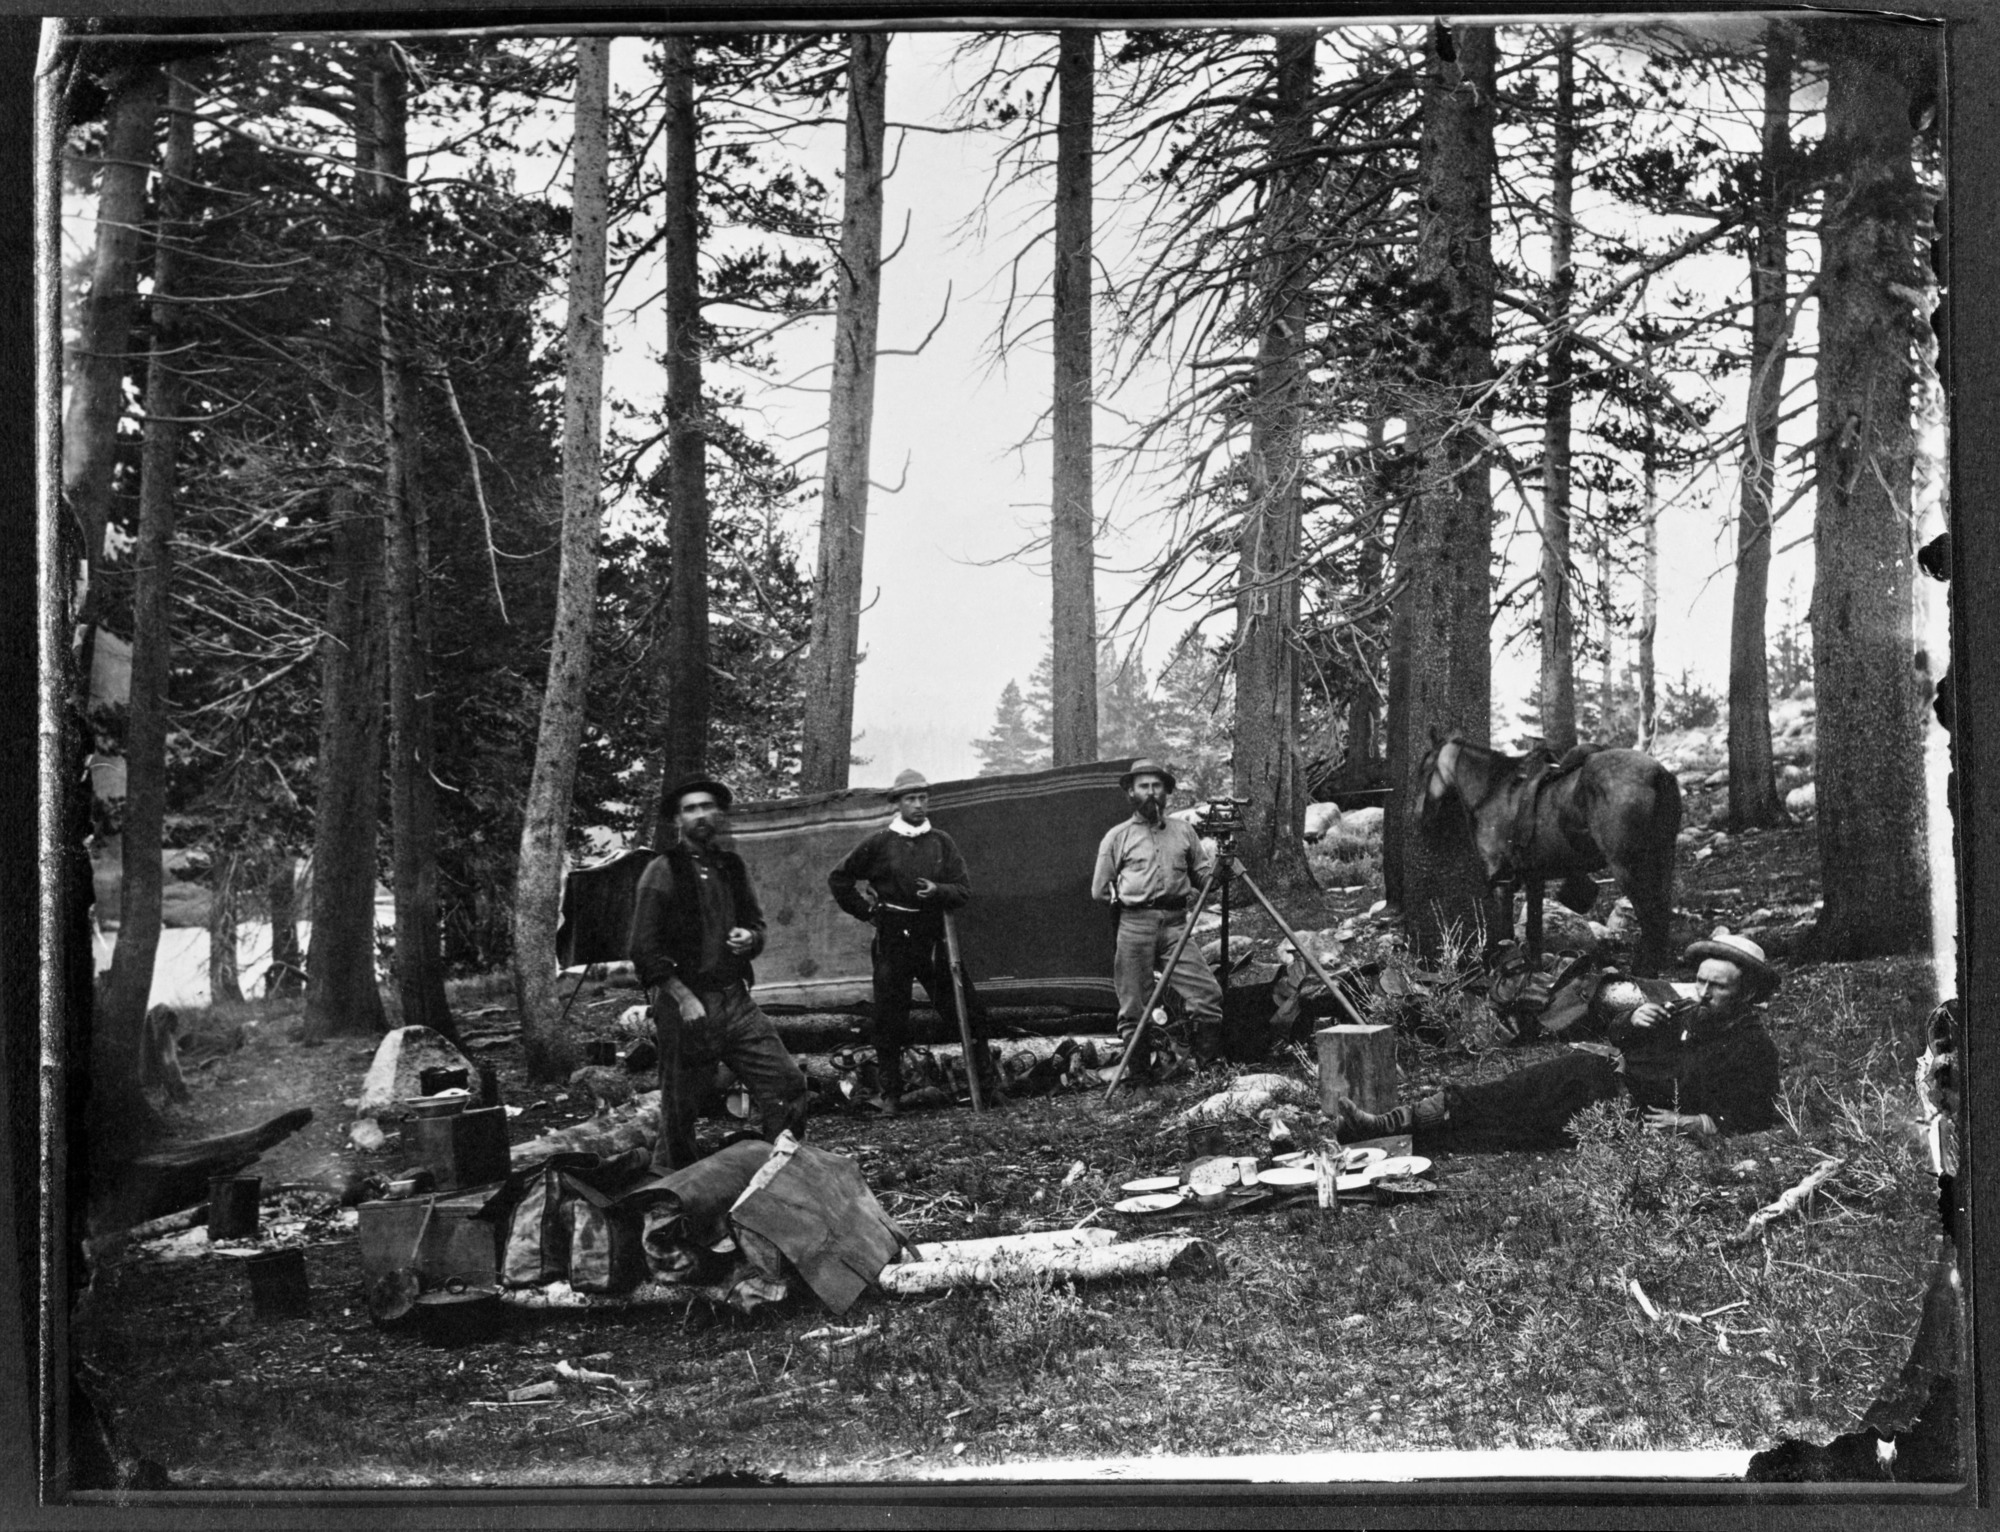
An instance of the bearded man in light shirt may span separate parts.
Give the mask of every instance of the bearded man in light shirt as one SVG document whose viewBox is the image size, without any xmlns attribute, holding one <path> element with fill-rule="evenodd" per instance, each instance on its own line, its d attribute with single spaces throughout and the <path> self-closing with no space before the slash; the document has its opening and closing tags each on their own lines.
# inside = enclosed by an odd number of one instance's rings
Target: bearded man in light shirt
<svg viewBox="0 0 2000 1532">
<path fill-rule="evenodd" d="M 1176 784 L 1171 769 L 1155 761 L 1141 758 L 1120 780 L 1134 809 L 1132 817 L 1113 827 L 1101 840 L 1091 881 L 1092 895 L 1120 911 L 1113 971 L 1121 1036 L 1128 1044 L 1134 1030 L 1142 1025 L 1156 970 L 1179 945 L 1191 905 L 1213 866 L 1213 851 L 1205 847 L 1193 826 L 1167 815 L 1165 805 Z M 1182 947 L 1168 980 L 1189 1013 L 1196 1056 L 1206 1063 L 1221 1057 L 1223 993 L 1215 974 L 1191 944 Z"/>
</svg>

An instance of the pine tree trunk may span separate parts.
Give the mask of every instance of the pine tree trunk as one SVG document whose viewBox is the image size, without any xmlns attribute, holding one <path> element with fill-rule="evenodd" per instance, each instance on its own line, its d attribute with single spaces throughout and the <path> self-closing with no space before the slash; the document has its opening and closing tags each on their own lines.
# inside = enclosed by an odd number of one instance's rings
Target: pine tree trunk
<svg viewBox="0 0 2000 1532">
<path fill-rule="evenodd" d="M 1261 293 L 1265 314 L 1250 391 L 1249 502 L 1244 512 L 1237 576 L 1233 761 L 1234 793 L 1249 800 L 1238 848 L 1251 872 L 1300 890 L 1316 890 L 1303 850 L 1304 785 L 1297 736 L 1299 695 L 1296 642 L 1299 602 L 1298 554 L 1303 497 L 1304 369 L 1302 347 L 1312 248 L 1310 138 L 1317 35 L 1305 29 L 1276 33 L 1269 154 L 1273 167 L 1263 215 Z"/>
<path fill-rule="evenodd" d="M 1731 628 L 1728 719 L 1729 827 L 1778 825 L 1785 817 L 1776 784 L 1771 739 L 1766 627 L 1779 428 L 1789 331 L 1787 295 L 1787 200 L 1783 187 L 1788 171 L 1792 55 L 1786 32 L 1775 22 L 1767 28 L 1762 136 L 1755 238 L 1751 259 L 1751 334 L 1749 352 L 1749 402 L 1745 426 Z"/>
<path fill-rule="evenodd" d="M 1368 467 L 1362 484 L 1366 507 L 1364 524 L 1358 529 L 1355 583 L 1357 590 L 1373 593 L 1382 587 L 1389 501 L 1386 421 L 1376 413 L 1367 420 Z M 1378 785 L 1381 698 L 1371 674 L 1360 675 L 1347 704 L 1345 751 L 1333 780 L 1336 790 L 1363 790 Z M 1361 652 L 1368 655 L 1371 641 L 1364 640 Z"/>
<path fill-rule="evenodd" d="M 1095 32 L 1072 27 L 1059 33 L 1053 296 L 1054 383 L 1051 407 L 1053 466 L 1051 533 L 1052 627 L 1051 734 L 1053 765 L 1062 766 L 1095 761 L 1099 751 L 1094 582 L 1093 403 L 1093 188 Z"/>
<path fill-rule="evenodd" d="M 840 790 L 849 785 L 873 418 L 882 241 L 886 69 L 889 33 L 851 34 L 841 243 L 823 502 L 804 717 L 801 788 L 808 792 Z"/>
<path fill-rule="evenodd" d="M 700 334 L 698 122 L 694 101 L 694 40 L 678 33 L 664 40 L 666 105 L 664 250 L 666 325 L 666 401 L 668 420 L 669 580 L 665 672 L 663 783 L 669 783 L 705 767 L 711 711 L 708 575 L 709 509 L 705 469 L 706 438 Z"/>
<path fill-rule="evenodd" d="M 208 926 L 209 944 L 208 970 L 211 1004 L 240 1004 L 244 999 L 240 986 L 237 954 L 238 872 L 240 859 L 232 853 L 216 853 L 211 869 L 211 896 Z"/>
<path fill-rule="evenodd" d="M 1574 616 L 1570 588 L 1571 453 L 1573 342 L 1568 332 L 1574 285 L 1572 210 L 1575 140 L 1575 28 L 1563 27 L 1559 33 L 1549 226 L 1551 248 L 1544 450 L 1540 638 L 1540 726 L 1546 745 L 1561 754 L 1577 743 L 1574 679 Z"/>
<path fill-rule="evenodd" d="M 415 491 L 416 428 L 407 360 L 408 282 L 399 245 L 408 210 L 406 130 L 407 80 L 393 50 L 378 44 L 369 71 L 375 91 L 378 140 L 374 199 L 386 252 L 381 264 L 379 290 L 379 371 L 383 424 L 384 584 L 388 615 L 389 755 L 395 936 L 393 966 L 403 1025 L 425 1025 L 453 1041 L 457 1036 L 444 988 L 436 864 L 436 816 L 427 579 L 427 531 Z"/>
<path fill-rule="evenodd" d="M 1414 492 L 1397 552 L 1399 645 L 1404 655 L 1401 695 L 1391 690 L 1392 817 L 1400 821 L 1399 902 L 1422 951 L 1434 956 L 1448 932 L 1477 936 L 1484 919 L 1484 874 L 1461 816 L 1446 814 L 1428 831 L 1420 822 L 1415 773 L 1435 734 L 1487 740 L 1490 709 L 1491 492 L 1483 430 L 1489 406 L 1479 401 L 1491 378 L 1494 275 L 1491 246 L 1496 40 L 1490 27 L 1433 27 L 1423 102 L 1419 200 L 1428 211 L 1419 233 L 1415 276 L 1436 310 L 1417 368 L 1408 434 L 1415 465 Z"/>
<path fill-rule="evenodd" d="M 1651 752 L 1657 737 L 1656 636 L 1657 632 L 1659 567 L 1657 463 L 1649 450 L 1644 462 L 1643 567 L 1640 622 L 1636 638 L 1638 678 L 1638 721 L 1634 748 Z"/>
<path fill-rule="evenodd" d="M 185 74 L 174 72 L 167 93 L 167 125 L 150 309 L 151 343 L 147 367 L 138 531 L 135 543 L 131 683 L 125 742 L 127 792 L 121 840 L 122 868 L 119 928 L 110 969 L 93 1018 L 96 1031 L 92 1072 L 93 1142 L 114 1151 L 131 1149 L 159 1126 L 140 1089 L 140 1053 L 162 922 L 163 847 L 172 656 L 171 599 L 176 498 L 175 474 L 184 388 L 183 323 L 178 301 L 183 260 L 177 243 L 185 238 L 186 183 L 193 166 L 195 94 Z"/>
<path fill-rule="evenodd" d="M 373 494 L 351 480 L 334 488 L 329 497 L 331 555 L 326 633 L 321 641 L 322 701 L 303 1035 L 310 1041 L 338 1033 L 372 1035 L 386 1029 L 387 1017 L 376 978 L 375 899 L 385 673 L 382 508 Z M 371 273 L 357 270 L 341 299 L 338 324 L 340 405 L 337 426 L 345 458 L 356 465 L 380 460 L 380 324 Z M 368 182 L 377 164 L 376 104 L 365 56 L 352 59 L 356 85 L 353 102 L 358 213 L 367 211 Z"/>
<path fill-rule="evenodd" d="M 266 899 L 270 923 L 272 948 L 270 964 L 265 979 L 264 998 L 273 999 L 302 993 L 304 988 L 304 956 L 298 937 L 296 890 L 297 860 L 288 853 L 282 853 L 271 862 L 266 881 Z"/>
<path fill-rule="evenodd" d="M 125 409 L 124 385 L 133 320 L 138 308 L 137 276 L 141 235 L 158 118 L 167 94 L 166 76 L 153 64 L 118 68 L 110 82 L 102 166 L 99 174 L 96 243 L 88 290 L 80 306 L 77 340 L 71 352 L 70 393 L 63 429 L 62 484 L 64 497 L 80 531 L 88 573 L 82 621 L 90 622 L 101 608 L 100 576 L 105 560 L 105 532 L 111 503 L 118 422 Z"/>
<path fill-rule="evenodd" d="M 513 908 L 512 971 L 527 1067 L 535 1079 L 566 1078 L 576 1059 L 558 1027 L 556 934 L 569 815 L 583 725 L 599 565 L 607 204 L 609 38 L 586 38 L 577 42 L 578 76 L 573 144 L 575 161 L 564 394 L 563 527 L 554 630 L 530 786 L 524 808 Z"/>
<path fill-rule="evenodd" d="M 1913 233 L 1928 216 L 1912 165 L 1911 89 L 1896 51 L 1839 47 L 1830 58 L 1824 155 L 1841 171 L 1826 193 L 1821 227 L 1813 654 L 1815 671 L 1817 820 L 1824 905 L 1812 944 L 1823 959 L 1852 959 L 1922 948 L 1930 934 L 1923 753 L 1924 699 L 1913 659 L 1913 537 L 1908 518 L 1912 482 L 1915 296 L 1923 287 Z"/>
</svg>

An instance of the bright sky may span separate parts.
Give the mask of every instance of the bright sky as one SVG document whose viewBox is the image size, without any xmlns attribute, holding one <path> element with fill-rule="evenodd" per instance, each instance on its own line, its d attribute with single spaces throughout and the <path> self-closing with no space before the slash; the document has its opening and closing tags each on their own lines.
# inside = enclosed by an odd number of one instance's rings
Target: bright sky
<svg viewBox="0 0 2000 1532">
<path fill-rule="evenodd" d="M 1006 265 L 1024 237 L 1012 220 L 1032 213 L 1032 199 L 1019 195 L 989 219 L 993 232 L 982 246 L 958 232 L 984 199 L 998 139 L 990 135 L 910 133 L 886 193 L 885 244 L 893 246 L 908 220 L 908 241 L 882 284 L 881 338 L 884 348 L 910 347 L 939 325 L 922 355 L 883 357 L 877 378 L 873 478 L 901 489 L 871 499 L 856 711 L 857 786 L 885 782 L 907 764 L 940 780 L 977 771 L 971 742 L 989 728 L 999 693 L 1009 678 L 1025 684 L 1046 644 L 1049 598 L 1045 565 L 1005 559 L 1044 528 L 1050 492 L 1047 443 L 1024 444 L 1048 398 L 1050 362 L 1039 348 L 997 370 L 986 352 L 1007 283 Z M 1726 687 L 1735 479 L 1732 471 L 1671 505 L 1662 516 L 1658 667 L 1663 682 L 1685 672 L 1719 692 Z M 943 124 L 954 112 L 953 36 L 917 33 L 898 36 L 889 56 L 889 121 Z M 1125 530 L 1100 540 L 1099 605 L 1106 620 L 1137 585 L 1133 574 L 1162 536 L 1143 487 L 1114 484 L 1100 451 L 1098 509 Z M 1771 582 L 1774 625 L 1788 590 L 1803 614 L 1811 583 L 1809 499 L 1782 525 Z M 1525 645 L 1496 651 L 1494 692 L 1502 716 L 1513 718 L 1533 687 L 1535 659 Z M 788 433 L 808 430 L 824 417 L 824 396 L 799 393 L 767 406 L 773 425 Z M 830 325 L 794 331 L 783 351 L 803 371 L 830 355 Z M 1182 612 L 1155 623 L 1147 644 L 1153 665 L 1192 615 Z M 838 162 L 839 130 L 829 128 L 809 153 L 831 185 Z M 1510 585 L 1534 559 L 1533 530 L 1523 524 L 1514 537 Z M 1719 420 L 1741 419 L 1741 384 L 1724 380 Z M 1728 284 L 1742 280 L 1733 262 L 1716 260 L 1698 280 Z M 1044 279 L 1047 244 L 1024 265 L 1023 287 Z M 1115 190 L 1099 187 L 1099 222 L 1112 217 Z M 1117 418 L 1100 414 L 1100 446 L 1119 431 Z M 638 44 L 621 41 L 621 68 L 638 65 Z M 1788 430 L 1788 441 L 1810 432 L 1810 413 Z M 799 522 L 809 549 L 816 510 Z"/>
</svg>

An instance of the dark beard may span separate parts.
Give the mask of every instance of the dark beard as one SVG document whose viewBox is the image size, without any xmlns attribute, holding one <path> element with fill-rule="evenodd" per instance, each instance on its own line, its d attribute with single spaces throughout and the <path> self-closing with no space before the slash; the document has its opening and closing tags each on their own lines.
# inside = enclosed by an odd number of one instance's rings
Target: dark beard
<svg viewBox="0 0 2000 1532">
<path fill-rule="evenodd" d="M 1164 806 L 1156 800 L 1148 798 L 1140 800 L 1136 805 L 1138 813 L 1151 824 L 1158 824 L 1164 816 Z"/>
<path fill-rule="evenodd" d="M 683 836 L 690 844 L 703 850 L 713 849 L 722 837 L 722 829 L 714 821 L 704 821 L 688 827 L 683 831 Z"/>
</svg>

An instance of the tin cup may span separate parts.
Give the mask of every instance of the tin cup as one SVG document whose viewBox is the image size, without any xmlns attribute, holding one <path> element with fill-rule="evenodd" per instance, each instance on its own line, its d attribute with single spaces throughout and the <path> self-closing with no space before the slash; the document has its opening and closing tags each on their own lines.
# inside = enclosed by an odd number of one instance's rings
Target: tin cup
<svg viewBox="0 0 2000 1532">
<path fill-rule="evenodd" d="M 1256 1156 L 1246 1156 L 1237 1157 L 1236 1163 L 1238 1168 L 1240 1185 L 1247 1188 L 1256 1186 L 1259 1181 L 1258 1163 Z"/>
</svg>

